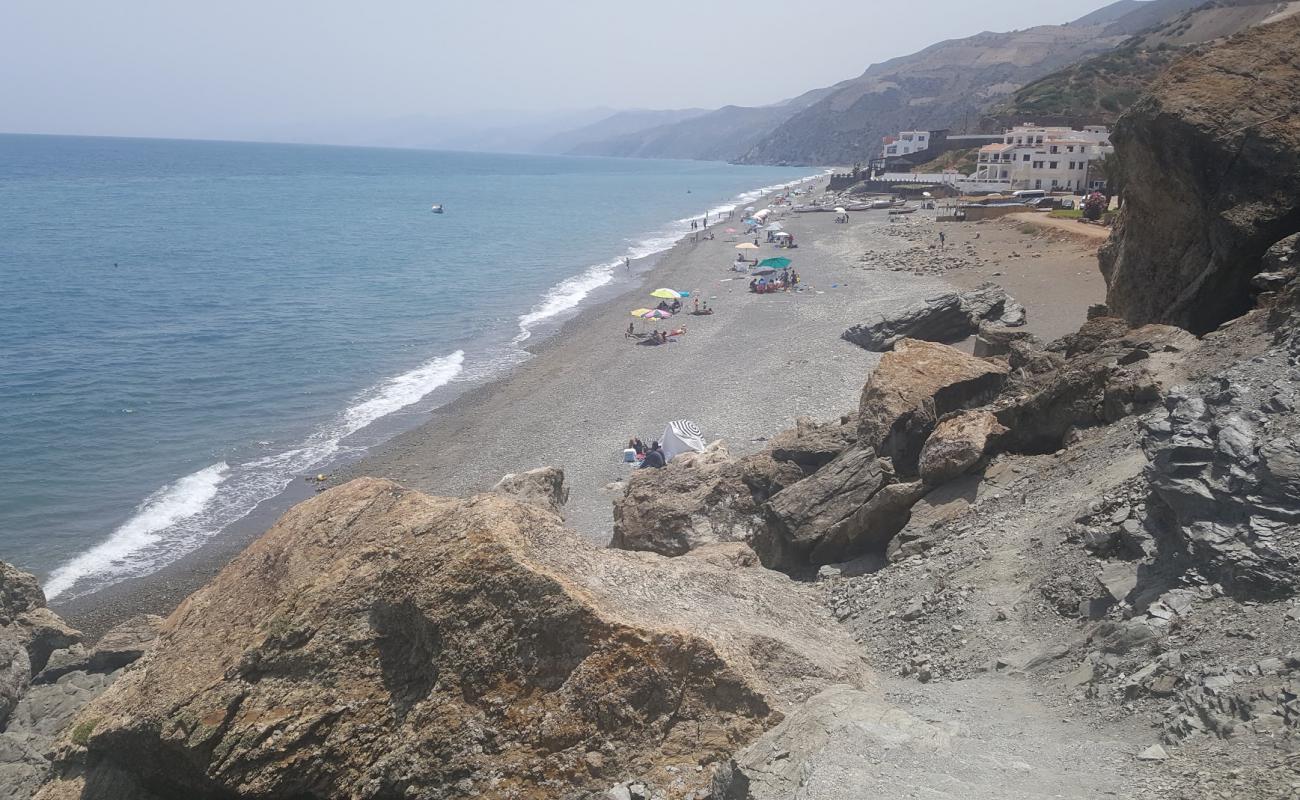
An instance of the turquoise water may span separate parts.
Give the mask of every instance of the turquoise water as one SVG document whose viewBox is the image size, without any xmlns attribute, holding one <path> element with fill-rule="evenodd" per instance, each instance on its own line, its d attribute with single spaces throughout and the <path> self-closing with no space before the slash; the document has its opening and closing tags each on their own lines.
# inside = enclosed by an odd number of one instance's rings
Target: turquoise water
<svg viewBox="0 0 1300 800">
<path fill-rule="evenodd" d="M 802 178 L 808 170 L 687 162 L 525 156 L 236 143 L 0 135 L 0 487 L 0 557 L 44 576 L 49 595 L 69 598 L 156 569 L 198 546 L 297 479 L 359 454 L 380 439 L 374 422 L 411 423 L 473 382 L 487 380 L 528 357 L 521 346 L 626 279 L 621 260 L 660 252 L 689 228 L 688 219 L 750 199 L 749 191 Z"/>
</svg>

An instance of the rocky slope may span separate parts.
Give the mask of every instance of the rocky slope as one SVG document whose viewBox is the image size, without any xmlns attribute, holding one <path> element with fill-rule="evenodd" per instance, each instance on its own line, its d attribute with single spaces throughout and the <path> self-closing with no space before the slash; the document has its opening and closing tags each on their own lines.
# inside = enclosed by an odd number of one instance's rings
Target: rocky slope
<svg viewBox="0 0 1300 800">
<path fill-rule="evenodd" d="M 1272 0 L 1216 0 L 1156 21 L 1111 51 L 1088 58 L 1026 85 L 989 113 L 1000 118 L 1064 118 L 1112 123 L 1135 102 L 1173 61 L 1196 46 L 1235 34 L 1256 25 L 1274 21 L 1300 10 L 1300 3 Z M 1128 16 L 1125 20 L 1132 24 L 1176 9 L 1170 8 L 1149 8 Z"/>
<path fill-rule="evenodd" d="M 1300 113 L 1300 17 L 1292 17 L 1246 31 L 1215 48 L 1177 62 L 1116 126 L 1112 139 L 1116 147 L 1115 168 L 1124 203 L 1119 221 L 1103 253 L 1102 269 L 1108 284 L 1108 305 L 1128 320 L 1170 322 L 1201 334 L 1251 307 L 1251 278 L 1262 270 L 1261 259 L 1271 245 L 1300 229 L 1300 208 L 1293 188 L 1300 179 Z"/>
<path fill-rule="evenodd" d="M 461 499 L 432 498 L 383 481 L 359 479 L 299 505 L 166 620 L 154 653 L 83 710 L 58 759 L 59 778 L 40 797 L 565 797 L 633 773 L 658 781 L 672 798 L 709 786 L 713 768 L 801 700 L 837 681 L 868 689 L 869 678 L 851 641 L 836 628 L 809 592 L 776 573 L 747 566 L 743 550 L 710 548 L 680 559 L 595 549 L 567 530 L 550 508 L 497 494 Z"/>
</svg>

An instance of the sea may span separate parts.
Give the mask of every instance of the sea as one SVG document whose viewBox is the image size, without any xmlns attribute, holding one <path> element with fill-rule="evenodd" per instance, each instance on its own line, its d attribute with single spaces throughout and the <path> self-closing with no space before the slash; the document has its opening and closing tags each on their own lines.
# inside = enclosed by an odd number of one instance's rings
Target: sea
<svg viewBox="0 0 1300 800">
<path fill-rule="evenodd" d="M 690 229 L 690 220 L 723 213 L 810 174 L 811 170 L 701 162 L 540 156 L 227 142 L 0 135 L 0 558 L 39 575 L 51 600 L 62 602 L 159 569 L 201 545 L 305 477 L 328 471 L 421 419 L 471 386 L 501 376 L 530 357 L 526 349 L 583 307 L 611 294 Z"/>
</svg>

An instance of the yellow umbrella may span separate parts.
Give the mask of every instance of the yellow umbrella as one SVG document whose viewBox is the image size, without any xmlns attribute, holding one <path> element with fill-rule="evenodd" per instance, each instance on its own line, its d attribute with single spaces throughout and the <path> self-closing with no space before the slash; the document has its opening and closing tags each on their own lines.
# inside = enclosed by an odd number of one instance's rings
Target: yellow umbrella
<svg viewBox="0 0 1300 800">
<path fill-rule="evenodd" d="M 645 315 L 650 313 L 653 309 L 644 308 L 640 308 L 631 311 L 631 315 L 638 318 L 643 318 Z"/>
<path fill-rule="evenodd" d="M 650 293 L 652 297 L 667 299 L 681 299 L 682 294 L 669 288 L 659 288 Z"/>
<path fill-rule="evenodd" d="M 735 249 L 759 249 L 759 246 L 754 244 L 751 242 L 746 242 L 735 245 Z"/>
</svg>

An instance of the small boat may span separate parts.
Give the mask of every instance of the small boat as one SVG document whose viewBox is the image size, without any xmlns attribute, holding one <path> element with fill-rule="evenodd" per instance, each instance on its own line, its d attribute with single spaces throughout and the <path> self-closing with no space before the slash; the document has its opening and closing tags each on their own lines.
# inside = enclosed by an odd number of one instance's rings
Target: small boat
<svg viewBox="0 0 1300 800">
<path fill-rule="evenodd" d="M 900 207 L 898 208 L 893 208 L 888 211 L 888 215 L 894 215 L 909 214 L 913 213 L 917 210 L 916 207 Z"/>
<path fill-rule="evenodd" d="M 432 204 L 431 209 L 432 213 L 440 214 L 444 213 L 444 209 L 442 204 Z"/>
</svg>

